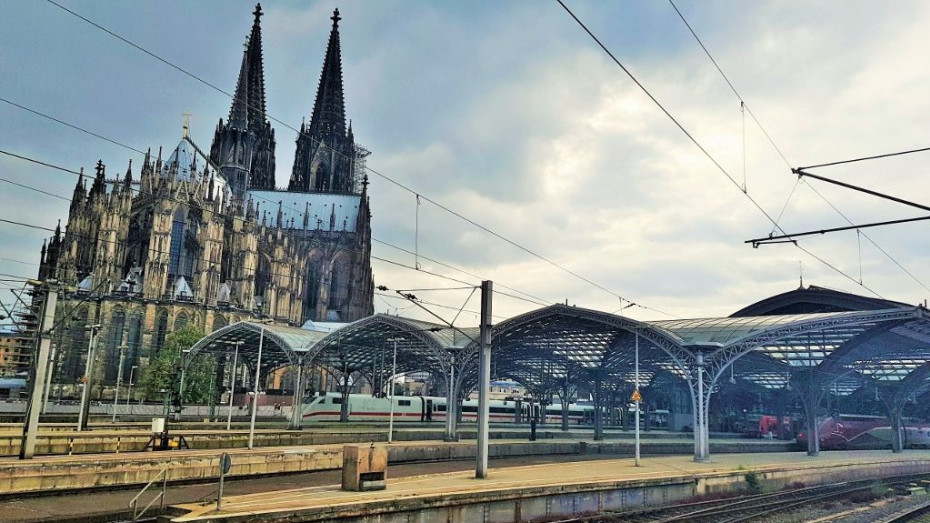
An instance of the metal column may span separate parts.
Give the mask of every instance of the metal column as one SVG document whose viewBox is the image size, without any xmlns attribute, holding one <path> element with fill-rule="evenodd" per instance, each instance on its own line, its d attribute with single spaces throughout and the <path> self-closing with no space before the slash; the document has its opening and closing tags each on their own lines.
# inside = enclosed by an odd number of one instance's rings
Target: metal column
<svg viewBox="0 0 930 523">
<path fill-rule="evenodd" d="M 46 374 L 48 370 L 51 342 L 51 329 L 54 323 L 57 300 L 57 282 L 51 281 L 43 284 L 45 295 L 42 308 L 41 321 L 37 335 L 35 357 L 32 367 L 29 386 L 30 390 L 20 454 L 20 459 L 30 459 L 34 456 L 39 420 L 44 393 Z"/>
<path fill-rule="evenodd" d="M 252 406 L 248 444 L 248 448 L 252 450 L 254 443 L 254 432 L 257 412 L 258 408 L 259 392 L 259 385 L 264 333 L 264 323 L 261 327 L 255 374 L 255 380 L 253 389 Z"/>
<path fill-rule="evenodd" d="M 488 468 L 489 436 L 489 401 L 491 350 L 491 310 L 493 285 L 491 281 L 483 281 L 481 287 L 481 309 L 479 373 L 479 400 L 478 417 L 476 478 L 483 479 L 487 477 Z"/>
</svg>

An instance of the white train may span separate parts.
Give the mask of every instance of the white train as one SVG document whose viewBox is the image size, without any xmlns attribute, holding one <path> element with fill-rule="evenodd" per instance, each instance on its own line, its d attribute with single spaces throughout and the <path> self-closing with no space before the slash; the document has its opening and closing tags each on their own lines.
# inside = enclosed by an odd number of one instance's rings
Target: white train
<svg viewBox="0 0 930 523">
<path fill-rule="evenodd" d="M 446 421 L 446 397 L 405 396 L 394 396 L 394 422 L 417 422 Z M 362 394 L 349 394 L 349 421 L 369 422 L 374 421 L 388 421 L 391 410 L 391 398 L 383 398 Z M 301 414 L 304 421 L 334 422 L 339 421 L 342 405 L 342 394 L 333 392 L 307 398 L 301 407 Z M 490 422 L 515 422 L 518 404 L 521 411 L 520 419 L 528 423 L 532 414 L 541 419 L 540 405 L 524 401 L 519 403 L 511 400 L 490 400 L 489 405 Z M 569 419 L 572 424 L 593 423 L 593 406 L 569 404 Z M 478 405 L 478 400 L 464 400 L 462 407 L 462 420 L 468 422 L 476 422 Z M 547 406 L 545 415 L 547 423 L 561 423 L 561 404 Z"/>
</svg>

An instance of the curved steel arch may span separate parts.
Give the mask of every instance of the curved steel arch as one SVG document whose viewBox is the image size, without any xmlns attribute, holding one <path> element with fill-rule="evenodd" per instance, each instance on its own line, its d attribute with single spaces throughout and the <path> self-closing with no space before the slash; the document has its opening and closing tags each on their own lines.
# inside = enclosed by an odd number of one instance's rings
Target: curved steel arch
<svg viewBox="0 0 930 523">
<path fill-rule="evenodd" d="M 807 319 L 774 325 L 764 328 L 722 346 L 716 346 L 705 356 L 705 365 L 711 368 L 715 381 L 730 362 L 747 353 L 769 344 L 774 343 L 793 336 L 821 332 L 844 327 L 861 327 L 864 332 L 869 328 L 880 323 L 916 319 L 921 316 L 917 308 L 903 308 L 872 311 L 827 314 Z M 862 332 L 850 336 L 846 341 L 850 341 Z"/>
<path fill-rule="evenodd" d="M 492 345 L 503 336 L 520 327 L 549 318 L 563 317 L 570 319 L 578 319 L 618 330 L 636 333 L 667 354 L 683 371 L 687 373 L 694 356 L 692 352 L 684 348 L 679 338 L 667 330 L 623 316 L 619 316 L 599 311 L 560 304 L 554 304 L 507 320 L 493 327 L 492 332 Z"/>
<path fill-rule="evenodd" d="M 263 329 L 265 338 L 273 343 L 285 357 L 287 361 L 274 360 L 273 364 L 279 366 L 299 364 L 302 356 L 296 352 L 304 347 L 293 347 L 291 343 L 275 331 L 275 327 L 245 321 L 241 321 L 221 328 L 206 336 L 193 345 L 188 353 L 191 358 L 201 353 L 227 353 L 228 349 L 213 351 L 211 346 L 220 343 L 227 343 L 223 338 L 238 332 L 245 332 L 253 336 L 260 335 Z M 255 352 L 247 350 L 246 355 Z"/>
<path fill-rule="evenodd" d="M 372 345 L 358 342 L 352 338 L 363 337 L 370 333 L 370 337 L 384 343 L 394 335 L 405 335 L 414 339 L 398 346 L 398 355 L 406 358 L 410 356 L 425 358 L 426 365 L 418 366 L 417 370 L 434 371 L 445 377 L 448 372 L 452 358 L 441 338 L 434 333 L 423 330 L 427 328 L 444 328 L 443 326 L 382 314 L 377 314 L 356 321 L 331 332 L 318 341 L 303 354 L 303 361 L 305 365 L 316 363 L 321 359 L 345 354 L 354 349 L 364 363 L 355 367 L 367 369 L 376 360 L 367 356 L 375 349 Z M 377 327 L 385 327 L 389 334 L 377 334 Z M 412 368 L 399 360 L 399 367 Z M 404 372 L 414 372 L 412 369 Z"/>
</svg>

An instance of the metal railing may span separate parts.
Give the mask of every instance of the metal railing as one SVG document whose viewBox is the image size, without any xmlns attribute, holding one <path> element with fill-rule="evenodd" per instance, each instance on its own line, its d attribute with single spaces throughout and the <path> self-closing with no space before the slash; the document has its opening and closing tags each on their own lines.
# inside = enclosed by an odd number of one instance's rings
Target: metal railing
<svg viewBox="0 0 930 523">
<path fill-rule="evenodd" d="M 129 507 L 131 511 L 132 517 L 131 521 L 135 523 L 150 509 L 157 500 L 159 503 L 159 514 L 164 508 L 164 503 L 166 491 L 168 471 L 171 465 L 168 465 L 157 474 L 129 503 Z M 161 490 L 140 512 L 138 509 L 139 499 L 158 479 L 161 479 Z"/>
</svg>

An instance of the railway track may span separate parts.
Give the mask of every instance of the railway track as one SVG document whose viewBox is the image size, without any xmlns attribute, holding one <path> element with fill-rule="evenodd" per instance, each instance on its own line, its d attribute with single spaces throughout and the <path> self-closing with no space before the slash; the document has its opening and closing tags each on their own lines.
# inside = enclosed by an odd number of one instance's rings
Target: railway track
<svg viewBox="0 0 930 523">
<path fill-rule="evenodd" d="M 635 523 L 667 523 L 680 522 L 699 523 L 703 522 L 724 523 L 739 523 L 751 521 L 764 521 L 767 516 L 820 502 L 843 497 L 860 492 L 866 492 L 875 488 L 875 479 L 779 491 L 774 493 L 682 504 L 632 511 L 613 512 L 576 517 L 559 521 L 558 523 L 603 523 L 620 521 Z M 880 481 L 883 487 L 903 485 L 915 480 L 914 476 L 903 478 L 896 478 Z M 925 510 L 914 517 L 927 514 L 930 523 L 930 502 L 919 508 Z M 917 519 L 892 519 L 885 523 L 896 523 L 906 521 L 917 521 Z"/>
<path fill-rule="evenodd" d="M 920 505 L 894 514 L 886 518 L 877 521 L 876 523 L 894 523 L 917 522 L 930 522 L 930 500 Z"/>
</svg>

